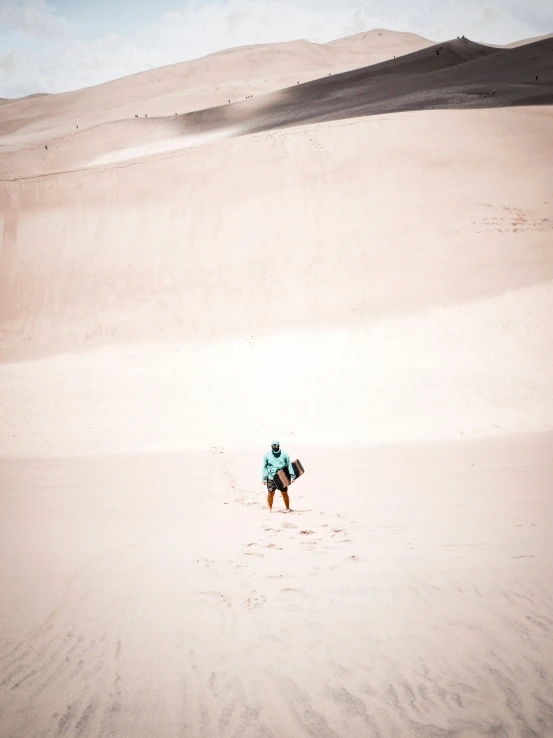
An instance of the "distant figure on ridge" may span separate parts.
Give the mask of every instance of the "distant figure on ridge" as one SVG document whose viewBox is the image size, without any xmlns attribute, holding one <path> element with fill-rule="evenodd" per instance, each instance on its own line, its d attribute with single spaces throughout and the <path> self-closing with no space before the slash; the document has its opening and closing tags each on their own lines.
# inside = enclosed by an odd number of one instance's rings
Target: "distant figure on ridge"
<svg viewBox="0 0 553 738">
<path fill-rule="evenodd" d="M 274 478 L 277 472 L 286 467 L 290 476 L 291 484 L 295 479 L 295 474 L 288 454 L 280 449 L 280 444 L 278 440 L 273 440 L 271 446 L 271 450 L 265 454 L 263 461 L 262 483 L 267 486 L 268 493 L 267 498 L 269 512 L 272 512 L 272 508 L 276 486 Z M 290 511 L 288 488 L 286 487 L 281 492 L 284 503 L 287 511 Z"/>
</svg>

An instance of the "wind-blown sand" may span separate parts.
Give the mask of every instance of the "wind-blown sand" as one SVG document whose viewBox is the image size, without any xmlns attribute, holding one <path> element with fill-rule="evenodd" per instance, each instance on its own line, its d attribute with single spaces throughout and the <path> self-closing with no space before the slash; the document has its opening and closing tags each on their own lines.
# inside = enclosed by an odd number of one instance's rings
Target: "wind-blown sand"
<svg viewBox="0 0 553 738">
<path fill-rule="evenodd" d="M 247 737 L 549 738 L 553 733 L 553 565 L 553 107 L 528 103 L 528 84 L 516 80 L 537 64 L 544 88 L 551 84 L 547 40 L 507 50 L 456 42 L 384 65 L 327 78 L 231 106 L 235 110 L 145 120 L 108 118 L 140 77 L 32 102 L 35 117 L 0 157 L 0 730 L 3 738 L 230 736 Z M 261 459 L 275 435 L 307 471 L 291 488 L 293 513 L 267 513 Z M 92 111 L 95 95 L 102 98 L 107 118 L 84 132 L 61 138 L 56 99 Z M 481 98 L 482 110 L 458 100 L 492 68 L 507 105 Z M 417 108 L 440 98 L 445 110 L 401 110 L 402 86 L 418 85 Z M 311 78 L 314 48 L 300 44 L 294 72 Z M 237 50 L 225 62 L 234 85 L 246 50 Z M 26 117 L 30 101 L 1 105 L 5 125 L 18 104 Z M 279 80 L 278 49 L 267 64 L 268 79 Z M 403 40 L 391 34 L 387 57 L 392 59 Z M 370 53 L 347 39 L 335 43 Z"/>
</svg>

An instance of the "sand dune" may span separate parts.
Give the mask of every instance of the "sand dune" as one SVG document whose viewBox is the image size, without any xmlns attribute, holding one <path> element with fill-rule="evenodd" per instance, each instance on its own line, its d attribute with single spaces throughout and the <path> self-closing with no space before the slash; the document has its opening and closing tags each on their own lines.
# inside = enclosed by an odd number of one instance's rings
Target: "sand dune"
<svg viewBox="0 0 553 738">
<path fill-rule="evenodd" d="M 0 429 L 0 446 L 8 456 L 66 456 L 203 449 L 220 444 L 232 452 L 257 445 L 260 438 L 270 438 L 279 427 L 294 444 L 307 444 L 311 454 L 318 445 L 360 448 L 376 444 L 421 443 L 550 431 L 553 417 L 553 338 L 549 327 L 553 306 L 553 279 L 543 284 L 463 305 L 428 309 L 409 317 L 379 318 L 374 325 L 343 328 L 306 327 L 301 331 L 277 333 L 236 338 L 188 341 L 180 344 L 115 347 L 4 366 L 0 370 L 0 401 L 5 413 Z M 267 391 L 274 386 L 287 401 L 267 412 Z"/>
<path fill-rule="evenodd" d="M 12 152 L 0 153 L 0 179 L 17 179 L 58 172 L 77 170 L 82 168 L 147 156 L 168 151 L 176 151 L 199 146 L 204 143 L 239 134 L 242 128 L 227 126 L 219 130 L 188 132 L 183 132 L 182 119 L 174 117 L 126 120 L 103 124 L 81 132 L 50 141 L 47 146 L 31 146 Z"/>
<path fill-rule="evenodd" d="M 482 111 L 431 111 L 368 118 L 230 139 L 182 153 L 169 153 L 134 163 L 0 184 L 3 218 L 3 285 L 0 301 L 4 361 L 129 341 L 177 341 L 344 325 L 372 325 L 383 317 L 413 313 L 435 306 L 461 304 L 553 279 L 550 245 L 552 232 L 551 169 L 544 165 L 553 149 L 552 108 L 540 107 Z"/>
<path fill-rule="evenodd" d="M 412 110 L 504 107 L 522 105 L 548 105 L 553 103 L 553 38 L 507 50 L 501 50 L 476 44 L 464 39 L 449 42 L 365 68 L 318 80 L 265 97 L 255 108 L 240 106 L 229 109 L 222 108 L 193 113 L 183 118 L 183 123 L 192 130 L 209 130 L 229 122 L 235 125 L 242 122 L 248 133 L 309 123 Z"/>
<path fill-rule="evenodd" d="M 313 123 L 412 110 L 547 105 L 553 100 L 553 39 L 547 39 L 508 50 L 479 45 L 464 39 L 459 39 L 356 70 L 326 77 L 230 106 L 226 105 L 183 115 L 149 120 L 119 121 L 50 141 L 48 148 L 33 147 L 0 155 L 0 178 L 16 178 L 125 161 L 171 150 L 186 149 L 222 138 Z"/>
<path fill-rule="evenodd" d="M 44 97 L 32 96 L 9 104 L 0 111 L 0 143 L 4 148 L 17 149 L 75 133 L 77 124 L 80 131 L 104 123 L 134 118 L 136 114 L 150 117 L 171 116 L 214 106 L 245 100 L 246 96 L 262 94 L 326 75 L 375 63 L 431 45 L 430 41 L 414 34 L 393 32 L 379 29 L 326 44 L 316 44 L 305 41 L 248 46 L 219 52 L 200 59 L 148 71 L 83 90 Z"/>
<path fill-rule="evenodd" d="M 510 44 L 506 45 L 506 48 L 514 48 L 534 42 L 553 38 L 553 33 L 551 33 L 519 41 L 514 42 Z"/>
<path fill-rule="evenodd" d="M 553 600 L 550 593 L 553 555 L 553 115 L 549 40 L 500 51 L 461 40 L 426 49 L 424 40 L 375 33 L 314 48 L 307 43 L 235 50 L 175 69 L 190 76 L 190 115 L 170 115 L 176 77 L 156 70 L 81 92 L 29 102 L 1 105 L 6 151 L 1 155 L 0 220 L 0 731 L 2 738 L 198 737 L 549 738 L 553 733 Z M 307 471 L 291 488 L 292 513 L 266 512 L 260 464 L 270 438 L 277 437 Z M 300 67 L 309 82 L 233 105 L 203 111 L 216 83 L 238 90 L 253 62 L 268 71 L 258 89 L 268 91 Z M 151 99 L 159 118 L 115 120 L 121 98 L 129 105 Z M 385 63 L 358 69 L 358 58 L 377 37 Z M 341 47 L 355 71 L 320 76 Z M 423 50 L 394 60 L 395 49 L 406 41 Z M 73 114 L 87 123 L 75 134 Z M 168 86 L 155 91 L 161 72 Z"/>
<path fill-rule="evenodd" d="M 71 735 L 194 736 L 398 736 L 408 738 L 449 735 L 468 738 L 489 734 L 546 738 L 552 731 L 550 651 L 553 627 L 550 588 L 552 554 L 551 437 L 514 437 L 506 441 L 332 452 L 333 463 L 343 470 L 340 487 L 329 485 L 325 469 L 329 457 L 310 453 L 308 474 L 291 488 L 296 513 L 266 515 L 258 489 L 259 456 L 216 449 L 202 454 L 88 460 L 5 462 L 0 468 L 3 509 L 0 538 L 2 589 L 2 735 L 6 738 Z"/>
</svg>

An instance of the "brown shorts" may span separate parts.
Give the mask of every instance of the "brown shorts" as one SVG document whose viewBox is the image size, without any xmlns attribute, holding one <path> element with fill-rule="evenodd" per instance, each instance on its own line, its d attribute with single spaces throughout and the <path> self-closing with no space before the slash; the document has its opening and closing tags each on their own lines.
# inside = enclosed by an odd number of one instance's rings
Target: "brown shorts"
<svg viewBox="0 0 553 738">
<path fill-rule="evenodd" d="M 267 488 L 268 492 L 274 492 L 278 489 L 274 480 L 274 479 L 267 478 Z M 282 491 L 287 491 L 287 486 L 286 488 Z"/>
</svg>

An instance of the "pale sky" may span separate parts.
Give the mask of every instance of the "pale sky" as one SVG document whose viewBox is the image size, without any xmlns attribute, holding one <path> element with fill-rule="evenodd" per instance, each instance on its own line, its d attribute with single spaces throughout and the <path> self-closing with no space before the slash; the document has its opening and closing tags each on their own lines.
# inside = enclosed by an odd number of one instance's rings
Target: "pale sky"
<svg viewBox="0 0 553 738">
<path fill-rule="evenodd" d="M 320 43 L 375 28 L 414 32 L 437 42 L 464 35 L 475 41 L 500 44 L 553 32 L 553 2 L 549 0 L 210 0 L 0 0 L 0 97 L 16 97 L 39 92 L 62 92 L 96 84 L 150 68 L 192 59 L 233 46 L 294 40 L 301 38 Z"/>
</svg>

